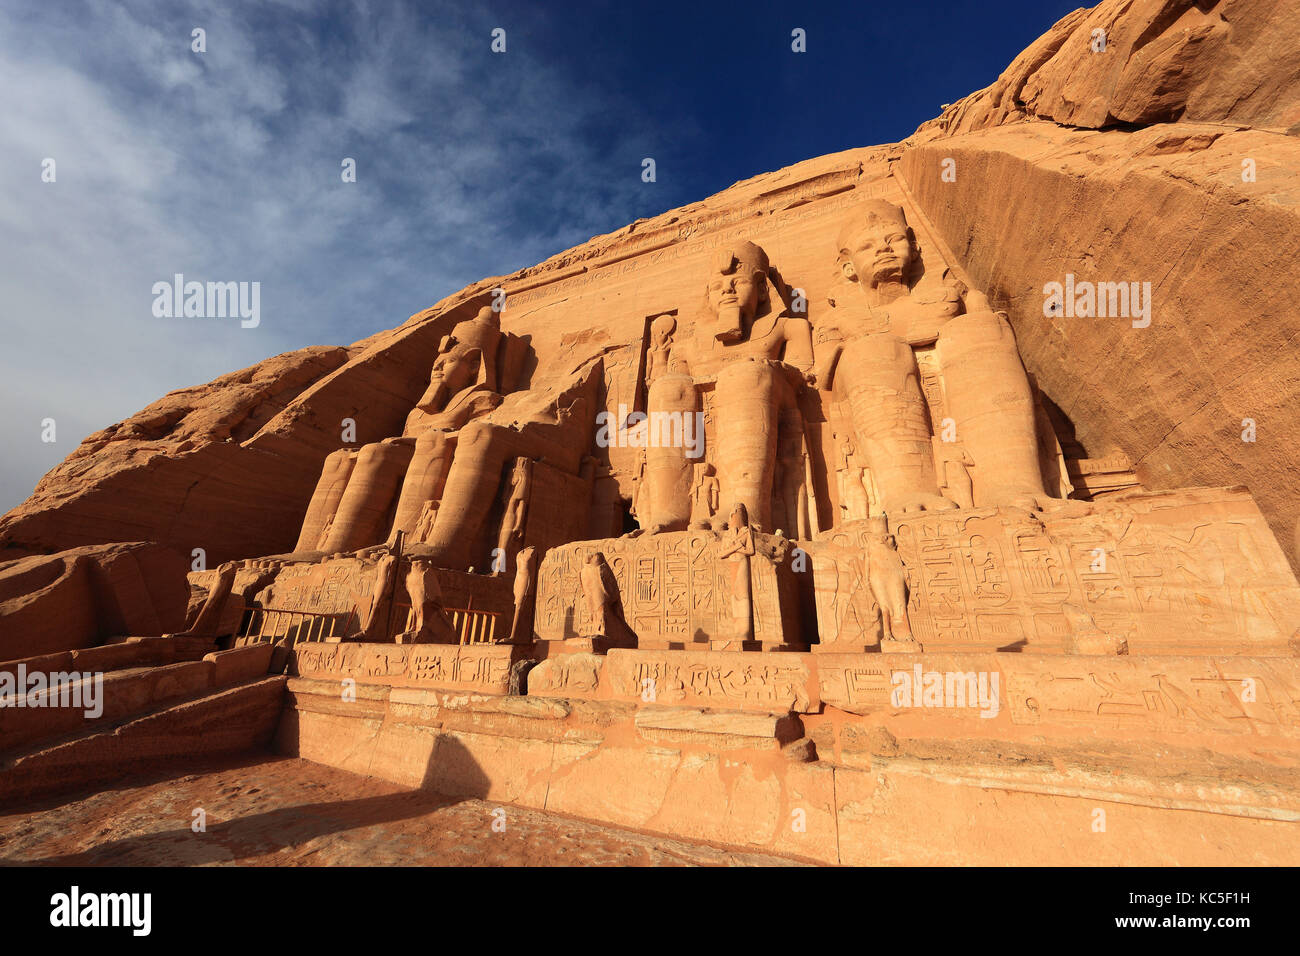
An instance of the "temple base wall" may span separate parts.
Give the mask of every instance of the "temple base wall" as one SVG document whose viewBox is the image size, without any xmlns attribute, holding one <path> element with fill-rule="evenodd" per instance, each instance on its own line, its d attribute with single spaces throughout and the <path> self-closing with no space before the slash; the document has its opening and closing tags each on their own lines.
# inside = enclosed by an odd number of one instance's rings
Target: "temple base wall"
<svg viewBox="0 0 1300 956">
<path fill-rule="evenodd" d="M 1075 864 L 1300 864 L 1300 806 L 1292 786 L 1300 761 L 1300 726 L 1295 717 L 1300 661 L 1290 658 L 1142 658 L 1076 660 L 1008 655 L 783 655 L 803 678 L 786 675 L 790 706 L 734 695 L 733 670 L 770 657 L 743 653 L 677 654 L 613 649 L 608 655 L 564 654 L 533 668 L 527 697 L 507 696 L 463 680 L 447 689 L 397 673 L 376 680 L 358 676 L 349 696 L 338 665 L 299 655 L 275 743 L 280 752 L 412 787 L 578 816 L 606 823 L 826 863 L 1018 865 Z M 900 707 L 887 689 L 919 666 L 926 672 L 997 676 L 998 709 L 927 704 Z M 656 679 L 670 693 L 651 704 L 628 690 L 656 656 L 688 669 Z M 1246 704 L 1238 691 L 1248 679 L 1253 689 Z"/>
</svg>

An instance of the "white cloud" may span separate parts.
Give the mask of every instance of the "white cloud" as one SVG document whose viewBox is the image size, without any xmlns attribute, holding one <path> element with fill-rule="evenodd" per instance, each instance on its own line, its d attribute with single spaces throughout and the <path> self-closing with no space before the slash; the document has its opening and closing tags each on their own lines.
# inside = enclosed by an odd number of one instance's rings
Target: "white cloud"
<svg viewBox="0 0 1300 956">
<path fill-rule="evenodd" d="M 87 433 L 124 418 L 171 389 L 200 383 L 278 352 L 311 344 L 344 344 L 386 328 L 481 276 L 512 271 L 642 214 L 638 166 L 619 176 L 621 133 L 590 136 L 591 125 L 617 117 L 611 129 L 636 129 L 636 106 L 578 82 L 531 53 L 516 31 L 506 56 L 491 55 L 487 28 L 445 8 L 432 19 L 420 5 L 354 5 L 322 24 L 311 4 L 283 3 L 244 10 L 244 6 L 129 2 L 71 13 L 30 0 L 0 8 L 0 284 L 0 380 L 6 388 L 0 434 L 0 511 L 12 506 Z M 261 281 L 263 325 L 246 331 L 236 321 L 155 319 L 150 313 L 152 283 L 178 272 L 197 279 Z M 41 444 L 39 419 L 59 421 L 59 444 Z M 345 185 L 338 174 L 343 156 L 357 160 L 358 183 Z M 207 53 L 190 52 L 190 30 L 207 30 Z M 56 159 L 57 183 L 41 183 L 41 159 Z"/>
</svg>

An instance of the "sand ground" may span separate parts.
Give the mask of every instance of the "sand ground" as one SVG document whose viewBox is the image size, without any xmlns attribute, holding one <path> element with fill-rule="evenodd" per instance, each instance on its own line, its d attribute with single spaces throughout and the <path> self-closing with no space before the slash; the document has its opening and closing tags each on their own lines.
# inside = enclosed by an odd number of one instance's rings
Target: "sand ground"
<svg viewBox="0 0 1300 956">
<path fill-rule="evenodd" d="M 260 754 L 218 761 L 209 760 L 112 783 L 97 791 L 82 790 L 16 806 L 0 807 L 0 865 L 240 865 L 273 866 L 355 865 L 378 866 L 669 866 L 790 865 L 792 861 L 641 833 L 534 810 L 405 789 L 394 784 L 297 759 Z M 197 832 L 192 828 L 199 808 L 206 812 L 206 831 Z"/>
</svg>

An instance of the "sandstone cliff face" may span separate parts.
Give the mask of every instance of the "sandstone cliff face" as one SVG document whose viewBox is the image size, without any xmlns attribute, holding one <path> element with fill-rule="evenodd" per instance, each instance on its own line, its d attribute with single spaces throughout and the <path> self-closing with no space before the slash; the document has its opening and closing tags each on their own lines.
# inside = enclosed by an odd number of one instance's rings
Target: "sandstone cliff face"
<svg viewBox="0 0 1300 956">
<path fill-rule="evenodd" d="M 146 542 L 77 547 L 52 556 L 34 556 L 0 565 L 0 659 L 9 660 L 98 645 L 108 638 L 133 634 L 158 634 L 183 628 L 190 591 L 185 579 L 186 563 L 176 551 Z"/>
<path fill-rule="evenodd" d="M 1268 0 L 1111 0 L 1065 17 L 1021 55 L 990 88 L 973 93 L 916 130 L 895 170 L 977 285 L 1007 310 L 1026 364 L 1069 417 L 1084 448 L 1096 455 L 1112 446 L 1125 451 L 1147 488 L 1239 483 L 1249 487 L 1294 565 L 1300 566 L 1300 496 L 1297 491 L 1300 361 L 1294 346 L 1300 334 L 1300 270 L 1294 252 L 1300 229 L 1300 36 L 1293 4 Z M 1045 317 L 1043 285 L 1064 279 L 1095 282 L 1151 282 L 1151 326 L 1134 329 L 1120 318 Z M 1105 53 L 1090 47 L 1096 29 L 1105 30 Z M 956 164 L 949 182 L 941 176 L 946 160 Z"/>
<path fill-rule="evenodd" d="M 1215 123 L 1285 131 L 1300 123 L 1300 44 L 1296 43 L 1295 6 L 1287 0 L 1107 0 L 1095 7 L 1071 12 L 1024 51 L 990 87 L 967 96 L 916 131 L 918 140 L 973 131 L 1024 119 L 1044 119 L 1068 126 L 1095 128 L 1182 121 Z"/>
<path fill-rule="evenodd" d="M 698 298 L 698 274 L 671 266 L 721 236 L 758 240 L 819 304 L 826 301 L 828 226 L 817 215 L 846 196 L 902 191 L 918 215 L 917 230 L 1009 314 L 1027 367 L 1069 423 L 1087 456 L 1122 450 L 1151 489 L 1200 484 L 1246 484 L 1287 550 L 1295 546 L 1299 366 L 1292 347 L 1300 330 L 1300 268 L 1293 259 L 1300 141 L 1283 133 L 1300 121 L 1300 42 L 1283 0 L 1108 0 L 1064 18 L 1020 56 L 994 85 L 957 103 L 902 144 L 846 151 L 746 180 L 715 196 L 590 241 L 512 276 L 487 278 L 393 328 L 344 348 L 313 348 L 278 356 L 202 387 L 175 392 L 123 423 L 92 436 L 0 522 L 0 559 L 125 539 L 157 541 L 186 554 L 201 546 L 209 564 L 292 549 L 324 457 L 341 446 L 345 418 L 354 421 L 356 445 L 395 435 L 425 387 L 439 340 L 502 284 L 510 294 L 502 328 L 528 337 L 535 355 L 526 375 L 534 388 L 604 355 L 607 388 L 618 388 L 620 362 L 634 361 L 648 315 Z M 1067 274 L 1094 281 L 1150 281 L 1154 308 L 1151 326 L 1137 329 L 1122 320 L 1044 316 L 1042 286 Z M 599 294 L 601 314 L 587 314 L 565 298 Z M 1106 52 L 1091 52 L 1092 30 L 1106 30 Z M 1257 423 L 1257 441 L 1242 441 L 1244 418 Z M 1243 159 L 1254 160 L 1256 179 L 1242 182 Z M 955 180 L 942 178 L 945 159 L 955 160 Z M 630 467 L 610 450 L 616 473 Z"/>
</svg>

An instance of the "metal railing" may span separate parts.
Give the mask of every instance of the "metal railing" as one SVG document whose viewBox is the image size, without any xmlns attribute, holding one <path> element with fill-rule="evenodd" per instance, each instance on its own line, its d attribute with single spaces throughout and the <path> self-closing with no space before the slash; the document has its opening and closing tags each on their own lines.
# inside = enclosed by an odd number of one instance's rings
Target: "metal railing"
<svg viewBox="0 0 1300 956">
<path fill-rule="evenodd" d="M 493 643 L 499 612 L 453 608 L 446 608 L 446 612 L 452 622 L 454 628 L 460 636 L 460 643 L 464 645 L 487 644 Z"/>
<path fill-rule="evenodd" d="M 454 608 L 448 607 L 443 610 L 453 629 L 457 634 L 461 645 L 491 644 L 494 639 L 498 620 L 502 613 L 468 608 Z M 410 627 L 410 604 L 399 602 L 396 607 L 407 610 L 407 627 Z"/>
<path fill-rule="evenodd" d="M 318 642 L 330 638 L 346 636 L 350 625 L 356 616 L 355 608 L 348 612 L 315 612 L 264 607 L 250 607 L 245 609 L 235 643 L 255 643 L 291 635 L 295 642 Z"/>
</svg>

